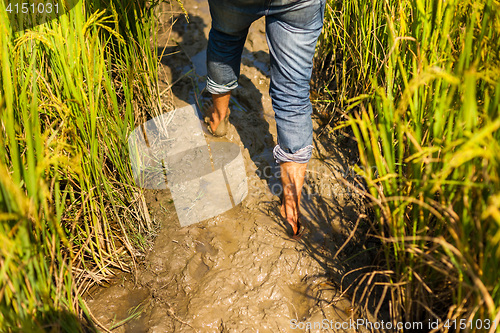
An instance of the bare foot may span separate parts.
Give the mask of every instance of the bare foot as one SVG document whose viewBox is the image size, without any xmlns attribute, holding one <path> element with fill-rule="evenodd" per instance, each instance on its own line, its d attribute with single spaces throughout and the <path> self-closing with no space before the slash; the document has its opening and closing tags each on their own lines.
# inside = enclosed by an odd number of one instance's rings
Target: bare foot
<svg viewBox="0 0 500 333">
<path fill-rule="evenodd" d="M 229 113 L 229 102 L 232 93 L 228 92 L 223 94 L 212 94 L 212 105 L 208 109 L 207 113 L 211 116 L 206 118 L 205 120 L 211 129 L 211 133 L 217 136 L 225 136 L 227 129 L 227 125 Z"/>
<path fill-rule="evenodd" d="M 223 136 L 227 133 L 228 127 L 228 120 L 230 111 L 228 107 L 225 112 L 220 112 L 214 111 L 214 107 L 215 106 L 211 105 L 207 107 L 207 111 L 206 113 L 210 115 L 204 118 L 205 123 L 209 126 L 209 130 L 212 135 L 219 137 Z"/>
<path fill-rule="evenodd" d="M 300 206 L 301 192 L 303 185 L 307 163 L 301 164 L 293 162 L 285 162 L 280 164 L 281 170 L 281 178 L 283 189 L 283 198 L 280 210 L 282 217 L 291 225 L 294 237 L 299 234 L 301 225 L 299 220 L 300 216 Z"/>
</svg>

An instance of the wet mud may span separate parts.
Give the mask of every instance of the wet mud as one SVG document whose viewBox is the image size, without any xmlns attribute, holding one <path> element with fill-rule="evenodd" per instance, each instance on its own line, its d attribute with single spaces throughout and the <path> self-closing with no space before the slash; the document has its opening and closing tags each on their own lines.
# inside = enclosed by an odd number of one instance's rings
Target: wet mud
<svg viewBox="0 0 500 333">
<path fill-rule="evenodd" d="M 369 226 L 369 213 L 361 197 L 353 188 L 363 186 L 351 170 L 357 159 L 355 142 L 347 136 L 333 131 L 314 117 L 315 138 L 313 158 L 308 165 L 302 203 L 302 220 L 307 230 L 300 241 L 290 239 L 291 228 L 279 217 L 280 192 L 278 167 L 271 156 L 276 140 L 276 126 L 269 96 L 269 58 L 263 19 L 251 26 L 243 55 L 240 85 L 231 98 L 230 130 L 226 137 L 218 139 L 207 133 L 208 141 L 229 141 L 239 145 L 245 158 L 249 192 L 242 204 L 214 218 L 181 229 L 168 190 L 145 190 L 145 196 L 152 219 L 161 224 L 161 229 L 153 247 L 139 267 L 136 277 L 120 276 L 111 287 L 98 289 L 87 296 L 87 302 L 94 317 L 103 325 L 115 332 L 360 332 L 367 329 L 340 326 L 350 320 L 364 319 L 375 321 L 373 313 L 380 301 L 356 283 L 372 262 L 378 242 L 367 237 Z M 172 86 L 172 95 L 164 95 L 166 112 L 196 102 L 203 109 L 209 98 L 202 92 L 206 73 L 205 52 L 210 24 L 208 5 L 205 1 L 183 1 L 189 16 L 189 24 L 181 13 L 177 15 L 174 27 L 170 30 L 170 6 L 165 5 L 158 48 L 161 59 L 160 77 L 163 91 Z"/>
</svg>

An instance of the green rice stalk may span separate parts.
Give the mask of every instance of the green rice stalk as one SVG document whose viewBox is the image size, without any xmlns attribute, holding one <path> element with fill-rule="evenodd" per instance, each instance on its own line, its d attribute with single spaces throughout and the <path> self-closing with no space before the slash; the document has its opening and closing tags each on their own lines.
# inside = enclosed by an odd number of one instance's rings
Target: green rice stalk
<svg viewBox="0 0 500 333">
<path fill-rule="evenodd" d="M 494 320 L 500 309 L 498 265 L 500 261 L 498 199 L 500 191 L 499 165 L 500 134 L 499 130 L 500 54 L 500 6 L 497 1 L 487 0 L 476 2 L 415 0 L 395 1 L 387 0 L 383 2 L 370 1 L 352 2 L 329 2 L 326 26 L 318 52 L 318 60 L 325 62 L 336 54 L 341 54 L 341 60 L 323 66 L 342 66 L 334 79 L 341 83 L 326 97 L 349 112 L 347 122 L 339 127 L 350 126 L 358 142 L 360 165 L 356 168 L 366 181 L 368 194 L 373 200 L 379 235 L 384 244 L 384 262 L 389 272 L 381 282 L 392 284 L 390 310 L 394 321 L 423 321 L 448 318 Z"/>
<path fill-rule="evenodd" d="M 18 32 L 12 31 L 4 2 L 0 3 L 0 188 L 0 318 L 0 331 L 80 331 L 93 326 L 81 310 L 80 296 L 93 284 L 106 280 L 117 269 L 128 271 L 133 269 L 136 256 L 144 252 L 150 244 L 146 242 L 153 228 L 133 205 L 140 193 L 134 185 L 128 160 L 127 136 L 138 122 L 159 111 L 160 105 L 157 81 L 157 63 L 155 43 L 155 2 L 89 1 L 82 0 L 71 12 L 45 24 Z"/>
</svg>

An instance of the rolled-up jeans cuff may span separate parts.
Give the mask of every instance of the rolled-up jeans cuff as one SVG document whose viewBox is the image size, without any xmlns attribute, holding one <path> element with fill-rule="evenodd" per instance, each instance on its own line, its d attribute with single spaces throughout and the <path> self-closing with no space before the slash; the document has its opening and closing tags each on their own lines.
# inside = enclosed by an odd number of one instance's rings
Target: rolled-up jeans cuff
<svg viewBox="0 0 500 333">
<path fill-rule="evenodd" d="M 277 163 L 288 162 L 293 162 L 303 164 L 308 162 L 312 156 L 312 152 L 313 146 L 309 145 L 299 150 L 294 153 L 287 153 L 278 145 L 276 145 L 273 150 L 273 155 Z"/>
<path fill-rule="evenodd" d="M 217 83 L 211 79 L 207 75 L 207 83 L 206 87 L 207 91 L 211 93 L 212 94 L 223 94 L 228 92 L 238 87 L 238 83 L 237 80 L 235 80 L 226 85 L 222 85 Z"/>
</svg>

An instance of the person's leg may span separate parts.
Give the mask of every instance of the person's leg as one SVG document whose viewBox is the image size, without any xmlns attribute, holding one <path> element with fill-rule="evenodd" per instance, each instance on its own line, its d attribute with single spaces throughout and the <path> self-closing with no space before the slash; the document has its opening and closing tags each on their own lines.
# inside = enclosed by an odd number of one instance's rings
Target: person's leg
<svg viewBox="0 0 500 333">
<path fill-rule="evenodd" d="M 266 18 L 266 30 L 271 58 L 271 80 L 270 93 L 276 120 L 278 136 L 278 144 L 274 150 L 274 156 L 280 164 L 282 176 L 283 196 L 281 211 L 283 216 L 292 227 L 294 234 L 299 233 L 300 201 L 302 188 L 307 164 L 312 154 L 312 107 L 309 97 L 309 83 L 312 72 L 312 62 L 316 43 L 322 28 L 325 0 L 304 0 L 287 3 L 283 1 L 284 5 L 276 8 L 271 8 L 269 14 Z"/>
<path fill-rule="evenodd" d="M 234 36 L 218 30 L 212 27 L 209 36 L 207 51 L 207 90 L 213 94 L 224 94 L 236 88 L 240 70 L 241 56 L 248 31 L 248 27 L 239 32 L 234 32 Z"/>
<path fill-rule="evenodd" d="M 210 116 L 208 123 L 212 130 L 212 133 L 223 134 L 224 130 L 217 130 L 221 122 L 226 121 L 231 91 L 239 85 L 237 83 L 240 72 L 241 57 L 249 26 L 262 15 L 259 12 L 260 2 L 265 3 L 261 0 L 250 1 L 234 0 L 209 0 L 210 11 L 212 19 L 212 26 L 209 36 L 207 51 L 207 83 L 206 90 L 212 94 L 213 105 L 213 109 L 209 110 Z"/>
<path fill-rule="evenodd" d="M 217 30 L 212 27 L 209 36 L 207 51 L 207 83 L 206 90 L 212 94 L 213 108 L 208 110 L 209 118 L 207 119 L 212 133 L 218 136 L 225 136 L 227 121 L 226 116 L 228 112 L 229 102 L 232 90 L 236 88 L 240 70 L 241 55 L 247 34 L 248 28 L 235 35 L 229 35 Z M 224 128 L 219 128 L 220 123 L 224 121 Z"/>
</svg>

